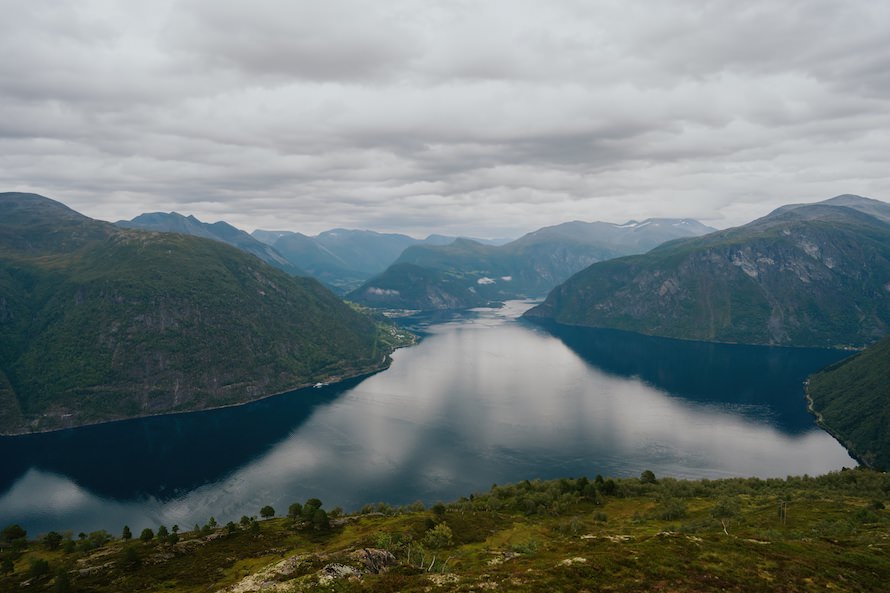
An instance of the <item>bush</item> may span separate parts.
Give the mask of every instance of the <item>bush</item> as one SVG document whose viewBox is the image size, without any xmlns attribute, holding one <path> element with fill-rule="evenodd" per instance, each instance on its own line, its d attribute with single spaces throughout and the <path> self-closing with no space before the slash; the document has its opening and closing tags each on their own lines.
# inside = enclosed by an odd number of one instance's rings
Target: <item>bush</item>
<svg viewBox="0 0 890 593">
<path fill-rule="evenodd" d="M 655 512 L 657 518 L 663 520 L 676 520 L 686 516 L 686 506 L 682 501 L 675 499 L 664 499 Z"/>
<path fill-rule="evenodd" d="M 443 548 L 453 545 L 453 533 L 449 526 L 445 523 L 440 523 L 426 533 L 423 542 L 425 545 L 431 548 Z"/>
<path fill-rule="evenodd" d="M 121 557 L 123 566 L 130 568 L 135 568 L 141 565 L 141 559 L 135 547 L 131 546 L 126 546 L 123 551 Z"/>
<path fill-rule="evenodd" d="M 151 541 L 154 537 L 154 533 L 152 529 L 148 528 L 144 528 L 140 535 L 140 540 L 147 543 Z"/>
<path fill-rule="evenodd" d="M 45 535 L 43 539 L 43 542 L 46 549 L 51 551 L 59 548 L 63 539 L 62 535 L 54 531 L 51 531 Z"/>
<path fill-rule="evenodd" d="M 740 508 L 736 498 L 722 497 L 717 502 L 711 510 L 711 515 L 716 518 L 730 518 L 738 515 Z"/>
<path fill-rule="evenodd" d="M 5 542 L 12 543 L 18 540 L 25 540 L 27 533 L 19 524 L 12 524 L 5 527 L 0 534 L 0 539 Z"/>
<path fill-rule="evenodd" d="M 323 509 L 319 508 L 314 511 L 312 518 L 312 522 L 314 529 L 325 530 L 329 529 L 330 525 L 328 514 Z"/>
<path fill-rule="evenodd" d="M 48 560 L 38 558 L 30 560 L 30 565 L 28 573 L 30 578 L 40 578 L 49 574 L 50 570 Z"/>
</svg>

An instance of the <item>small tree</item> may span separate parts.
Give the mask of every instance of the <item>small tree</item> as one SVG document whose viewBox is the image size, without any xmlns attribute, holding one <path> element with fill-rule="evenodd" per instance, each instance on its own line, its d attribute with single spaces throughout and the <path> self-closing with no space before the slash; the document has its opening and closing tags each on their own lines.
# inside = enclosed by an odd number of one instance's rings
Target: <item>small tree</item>
<svg viewBox="0 0 890 593">
<path fill-rule="evenodd" d="M 243 514 L 239 522 L 242 528 L 246 529 L 250 527 L 251 522 L 249 517 Z"/>
<path fill-rule="evenodd" d="M 156 536 L 159 541 L 165 542 L 169 536 L 169 532 L 165 525 L 161 525 L 158 529 Z"/>
<path fill-rule="evenodd" d="M 423 541 L 425 545 L 431 548 L 442 548 L 451 546 L 453 542 L 453 533 L 449 526 L 444 522 L 437 525 L 426 533 Z"/>
<path fill-rule="evenodd" d="M 315 529 L 324 530 L 329 529 L 330 525 L 328 514 L 322 508 L 317 508 L 314 512 L 312 518 L 312 523 Z"/>
<path fill-rule="evenodd" d="M 148 528 L 144 528 L 140 535 L 140 540 L 147 543 L 151 541 L 154 537 L 154 533 L 152 529 Z"/>
<path fill-rule="evenodd" d="M 322 506 L 322 501 L 317 498 L 309 498 L 304 504 L 302 510 L 302 516 L 304 520 L 312 522 L 316 510 L 320 509 Z"/>
<path fill-rule="evenodd" d="M 7 525 L 0 534 L 0 538 L 7 543 L 15 543 L 18 541 L 24 541 L 27 536 L 28 538 L 28 532 L 23 529 L 21 525 L 14 523 L 11 525 Z"/>
<path fill-rule="evenodd" d="M 43 541 L 44 545 L 47 550 L 55 550 L 59 548 L 63 539 L 62 535 L 54 531 L 51 531 L 44 536 Z"/>
<path fill-rule="evenodd" d="M 657 483 L 656 477 L 654 473 L 650 470 L 644 470 L 640 476 L 640 482 L 643 484 L 653 484 Z"/>
<path fill-rule="evenodd" d="M 238 527 L 234 522 L 230 521 L 225 525 L 226 532 L 230 535 L 234 534 L 238 531 Z"/>
<path fill-rule="evenodd" d="M 260 510 L 260 515 L 263 519 L 267 519 L 271 518 L 275 516 L 275 511 L 273 507 L 269 505 L 265 505 Z"/>
<path fill-rule="evenodd" d="M 301 517 L 303 508 L 299 502 L 295 502 L 289 505 L 288 510 L 287 517 L 295 521 Z"/>
<path fill-rule="evenodd" d="M 126 541 L 128 541 L 132 539 L 132 533 L 129 527 L 130 526 L 125 525 L 123 528 L 121 538 Z"/>
<path fill-rule="evenodd" d="M 14 572 L 14 565 L 13 561 L 9 558 L 4 557 L 0 563 L 0 574 L 9 574 Z"/>
</svg>

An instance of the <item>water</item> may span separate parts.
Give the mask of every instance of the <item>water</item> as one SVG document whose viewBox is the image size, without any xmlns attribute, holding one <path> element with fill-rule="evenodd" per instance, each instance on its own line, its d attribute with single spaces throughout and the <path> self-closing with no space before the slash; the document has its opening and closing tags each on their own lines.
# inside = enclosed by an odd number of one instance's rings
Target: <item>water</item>
<svg viewBox="0 0 890 593">
<path fill-rule="evenodd" d="M 778 476 L 824 473 L 856 464 L 836 441 L 817 427 L 805 408 L 801 383 L 808 374 L 845 356 L 835 351 L 719 345 L 648 338 L 615 331 L 536 326 L 516 318 L 530 304 L 515 302 L 500 310 L 483 309 L 456 316 L 408 319 L 426 336 L 419 345 L 395 352 L 392 368 L 365 379 L 287 394 L 236 408 L 127 421 L 48 434 L 0 439 L 0 526 L 17 521 L 33 535 L 50 530 L 88 531 L 179 525 L 186 529 L 213 516 L 223 523 L 271 504 L 282 514 L 291 502 L 318 496 L 329 508 L 357 509 L 369 502 L 447 501 L 491 486 L 525 479 L 588 475 L 635 476 L 645 469 L 675 477 Z"/>
</svg>

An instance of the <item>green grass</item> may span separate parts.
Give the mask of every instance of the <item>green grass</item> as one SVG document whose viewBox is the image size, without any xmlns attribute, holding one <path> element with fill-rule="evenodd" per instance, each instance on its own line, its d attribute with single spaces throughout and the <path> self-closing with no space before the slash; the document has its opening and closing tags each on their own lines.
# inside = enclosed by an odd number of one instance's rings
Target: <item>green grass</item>
<svg viewBox="0 0 890 593">
<path fill-rule="evenodd" d="M 265 570 L 266 578 L 283 583 L 284 591 L 475 591 L 491 589 L 515 591 L 701 591 L 776 592 L 825 590 L 866 592 L 883 590 L 890 577 L 890 511 L 881 507 L 890 501 L 890 476 L 867 470 L 847 470 L 816 478 L 699 480 L 685 481 L 662 479 L 652 485 L 633 479 L 616 480 L 612 490 L 601 482 L 578 479 L 527 482 L 490 489 L 434 509 L 386 509 L 386 513 L 357 514 L 341 519 L 341 523 L 323 532 L 285 518 L 262 521 L 258 530 L 214 531 L 214 539 L 200 543 L 187 532 L 178 545 L 114 541 L 93 551 L 47 552 L 37 540 L 18 550 L 6 546 L 0 557 L 15 558 L 15 572 L 0 577 L 0 590 L 18 590 L 27 579 L 32 559 L 47 559 L 52 574 L 67 570 L 72 591 L 217 591 Z M 337 563 L 364 570 L 355 552 L 367 549 L 387 549 L 397 561 L 385 572 L 319 583 L 324 567 Z M 429 532 L 443 523 L 454 537 L 442 547 L 432 548 Z M 56 584 L 50 575 L 29 584 L 30 591 L 51 591 Z M 293 557 L 293 569 L 286 575 L 271 574 L 268 567 Z M 133 548 L 142 560 L 138 567 L 122 563 L 126 547 Z"/>
</svg>

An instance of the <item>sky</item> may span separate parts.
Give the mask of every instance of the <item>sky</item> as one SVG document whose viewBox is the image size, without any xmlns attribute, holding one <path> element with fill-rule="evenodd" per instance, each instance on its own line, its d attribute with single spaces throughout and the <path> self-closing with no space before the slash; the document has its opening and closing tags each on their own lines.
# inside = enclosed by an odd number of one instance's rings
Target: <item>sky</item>
<svg viewBox="0 0 890 593">
<path fill-rule="evenodd" d="M 224 220 L 243 229 L 286 229 L 312 234 L 336 227 L 402 232 L 419 237 L 432 233 L 510 238 L 546 225 L 572 220 L 621 222 L 658 216 L 692 217 L 719 228 L 743 224 L 783 204 L 818 201 L 846 192 L 890 201 L 890 2 L 863 0 L 666 0 L 660 1 L 360 0 L 155 0 L 147 3 L 110 0 L 0 0 L 0 191 L 32 191 L 60 201 L 93 218 L 115 221 L 154 211 L 190 213 L 207 222 Z"/>
</svg>

